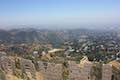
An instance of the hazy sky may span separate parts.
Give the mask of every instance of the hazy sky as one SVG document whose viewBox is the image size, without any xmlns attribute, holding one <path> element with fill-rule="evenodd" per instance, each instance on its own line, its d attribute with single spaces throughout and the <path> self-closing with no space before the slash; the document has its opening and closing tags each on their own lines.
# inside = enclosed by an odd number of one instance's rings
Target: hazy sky
<svg viewBox="0 0 120 80">
<path fill-rule="evenodd" d="M 4 28 L 6 26 L 10 28 L 12 28 L 17 25 L 37 25 L 50 26 L 48 27 L 53 28 L 56 26 L 64 26 L 68 27 L 75 25 L 73 26 L 85 25 L 94 24 L 94 25 L 98 24 L 102 25 L 111 24 L 119 24 L 120 22 L 120 0 L 0 0 L 0 28 Z"/>
</svg>

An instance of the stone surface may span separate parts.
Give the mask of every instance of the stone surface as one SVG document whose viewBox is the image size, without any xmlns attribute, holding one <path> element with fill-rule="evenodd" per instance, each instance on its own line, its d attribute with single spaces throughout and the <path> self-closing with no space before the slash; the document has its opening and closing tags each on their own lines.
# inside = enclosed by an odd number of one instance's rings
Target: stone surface
<svg viewBox="0 0 120 80">
<path fill-rule="evenodd" d="M 63 80 L 62 73 L 63 73 L 62 64 L 58 64 L 45 62 L 39 61 L 38 63 L 40 72 L 44 75 L 43 76 L 44 80 Z"/>
<path fill-rule="evenodd" d="M 90 77 L 91 70 L 93 65 L 92 62 L 89 61 L 87 57 L 85 57 L 81 60 L 80 64 L 76 64 L 76 62 L 74 61 L 70 61 L 68 62 L 69 66 L 68 65 L 69 71 L 69 79 L 72 80 L 90 80 L 91 76 Z"/>
<path fill-rule="evenodd" d="M 21 59 L 21 63 L 22 73 L 25 73 L 30 80 L 36 80 L 36 72 L 35 67 L 31 60 L 23 59 Z"/>
<path fill-rule="evenodd" d="M 63 80 L 63 66 L 62 64 L 58 64 L 52 63 L 41 61 L 37 61 L 36 65 L 38 64 L 37 68 L 38 67 L 37 71 L 36 72 L 35 66 L 31 60 L 20 58 L 20 63 L 21 65 L 20 70 L 22 71 L 21 73 L 25 76 L 24 78 L 23 76 L 24 80 Z M 69 76 L 68 74 L 69 80 L 96 80 L 92 78 L 91 77 L 91 70 L 93 66 L 93 63 L 88 60 L 87 57 L 84 57 L 80 62 L 78 65 L 75 61 L 68 61 L 68 68 L 67 68 L 69 72 Z M 0 59 L 0 67 L 1 71 L 5 74 L 10 76 L 6 76 L 7 80 L 11 80 L 13 79 L 18 80 L 16 76 L 15 78 L 14 72 L 18 69 L 15 68 L 15 62 L 13 57 L 1 56 Z M 102 67 L 102 80 L 111 80 L 112 76 L 112 65 L 110 64 L 103 64 Z M 94 74 L 93 76 L 95 76 Z"/>
<path fill-rule="evenodd" d="M 80 80 L 82 77 L 80 68 L 78 64 L 77 64 L 73 61 L 69 61 L 68 63 L 69 67 L 68 65 L 69 71 L 69 79 L 72 80 Z"/>
<path fill-rule="evenodd" d="M 0 58 L 0 68 L 7 74 L 13 74 L 15 70 L 15 62 L 9 57 L 4 56 Z"/>
<path fill-rule="evenodd" d="M 102 80 L 111 80 L 112 76 L 112 65 L 108 64 L 103 64 L 102 69 Z"/>
</svg>

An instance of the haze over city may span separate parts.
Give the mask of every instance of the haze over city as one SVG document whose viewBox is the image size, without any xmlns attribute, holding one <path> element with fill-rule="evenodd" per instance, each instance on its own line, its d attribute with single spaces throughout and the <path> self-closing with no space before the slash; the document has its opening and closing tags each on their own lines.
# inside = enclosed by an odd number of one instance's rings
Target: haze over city
<svg viewBox="0 0 120 80">
<path fill-rule="evenodd" d="M 32 27 L 30 26 L 37 28 L 74 28 L 102 28 L 114 27 L 111 25 L 115 25 L 118 29 L 119 28 L 120 18 L 120 0 L 0 0 L 0 28 L 5 29 L 5 28 L 9 29 L 14 28 L 21 28 Z"/>
</svg>

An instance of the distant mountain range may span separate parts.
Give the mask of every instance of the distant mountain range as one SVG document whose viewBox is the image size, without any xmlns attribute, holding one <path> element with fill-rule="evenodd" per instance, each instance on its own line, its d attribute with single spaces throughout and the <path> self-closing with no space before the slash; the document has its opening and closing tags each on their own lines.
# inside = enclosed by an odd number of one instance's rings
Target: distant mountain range
<svg viewBox="0 0 120 80">
<path fill-rule="evenodd" d="M 11 30 L 7 30 L 9 31 L 4 30 L 0 30 L 0 40 L 1 42 L 12 43 L 29 43 L 33 42 L 44 43 L 59 44 L 62 43 L 67 39 L 68 39 L 66 32 L 62 31 L 58 31 L 44 30 L 30 29 L 15 29 Z"/>
<path fill-rule="evenodd" d="M 29 43 L 33 42 L 44 43 L 50 43 L 55 45 L 60 44 L 66 41 L 70 40 L 79 39 L 81 35 L 90 35 L 95 33 L 95 34 L 99 33 L 97 34 L 102 33 L 107 31 L 101 31 L 97 30 L 99 31 L 93 30 L 81 29 L 77 29 L 61 30 L 53 30 L 41 29 L 25 28 L 21 28 L 23 29 L 19 29 L 5 30 L 0 30 L 0 40 L 1 42 L 12 43 Z"/>
</svg>

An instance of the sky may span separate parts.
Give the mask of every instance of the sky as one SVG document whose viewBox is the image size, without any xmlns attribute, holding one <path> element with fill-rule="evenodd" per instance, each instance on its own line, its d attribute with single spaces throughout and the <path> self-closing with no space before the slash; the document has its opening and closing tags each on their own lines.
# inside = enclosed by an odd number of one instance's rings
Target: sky
<svg viewBox="0 0 120 80">
<path fill-rule="evenodd" d="M 120 0 L 0 0 L 0 28 L 11 28 L 30 27 L 32 26 L 40 28 L 48 27 L 49 28 L 54 28 L 58 27 L 63 28 L 63 27 L 67 28 L 80 27 L 83 25 L 90 27 L 89 25 L 104 25 L 119 24 L 120 22 Z"/>
</svg>

